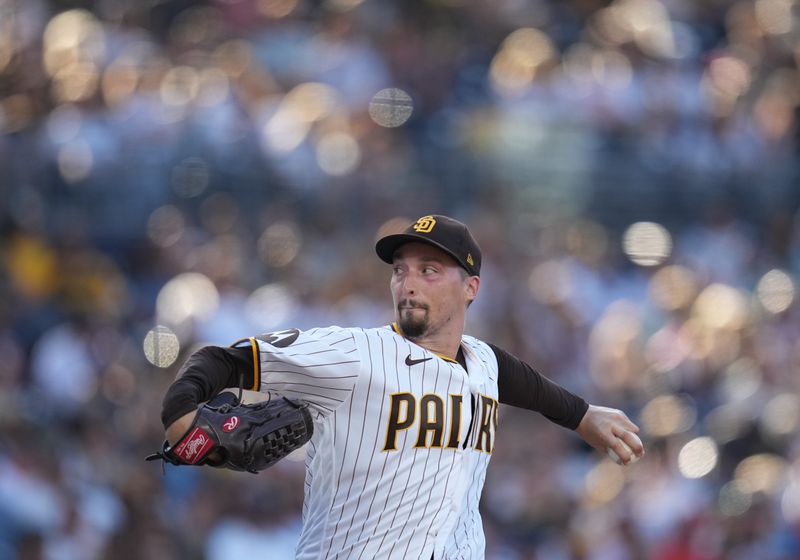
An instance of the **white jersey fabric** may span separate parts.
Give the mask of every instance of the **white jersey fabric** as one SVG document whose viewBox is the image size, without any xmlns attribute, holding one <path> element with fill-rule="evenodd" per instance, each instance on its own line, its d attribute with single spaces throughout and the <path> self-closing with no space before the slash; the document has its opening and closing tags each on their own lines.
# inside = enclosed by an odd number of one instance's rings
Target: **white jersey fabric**
<svg viewBox="0 0 800 560">
<path fill-rule="evenodd" d="M 468 371 L 459 364 L 435 354 L 403 338 L 390 326 L 373 329 L 331 327 L 273 334 L 265 340 L 250 339 L 257 344 L 260 367 L 260 390 L 307 402 L 314 418 L 314 434 L 307 449 L 303 528 L 295 555 L 299 559 L 479 559 L 484 558 L 485 541 L 478 505 L 494 443 L 498 408 L 498 365 L 490 346 L 468 335 L 461 338 Z"/>
</svg>

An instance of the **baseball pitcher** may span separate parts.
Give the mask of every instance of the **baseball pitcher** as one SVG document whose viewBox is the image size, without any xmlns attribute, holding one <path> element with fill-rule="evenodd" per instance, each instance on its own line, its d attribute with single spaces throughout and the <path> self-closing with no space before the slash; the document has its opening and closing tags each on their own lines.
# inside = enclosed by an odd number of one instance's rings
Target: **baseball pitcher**
<svg viewBox="0 0 800 560">
<path fill-rule="evenodd" d="M 597 450 L 614 453 L 626 464 L 645 453 L 636 426 L 621 411 L 592 405 L 547 379 L 526 363 L 494 345 L 464 334 L 465 314 L 480 288 L 481 250 L 464 224 L 441 214 L 419 218 L 402 233 L 384 237 L 376 243 L 377 255 L 391 266 L 391 291 L 395 315 L 394 324 L 373 328 L 317 328 L 302 332 L 294 329 L 244 339 L 227 348 L 208 346 L 191 355 L 165 396 L 161 413 L 167 440 L 155 457 L 178 464 L 204 464 L 257 472 L 308 441 L 302 533 L 296 551 L 297 559 L 482 559 L 485 544 L 478 504 L 498 429 L 499 402 L 539 412 L 561 426 L 575 431 Z M 270 400 L 254 409 L 215 396 L 227 387 L 242 387 L 270 394 Z"/>
</svg>

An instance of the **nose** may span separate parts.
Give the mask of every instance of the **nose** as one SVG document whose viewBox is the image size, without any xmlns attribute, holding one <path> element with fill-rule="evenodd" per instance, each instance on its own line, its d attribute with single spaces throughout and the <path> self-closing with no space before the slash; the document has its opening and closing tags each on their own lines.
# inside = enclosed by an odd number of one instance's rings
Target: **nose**
<svg viewBox="0 0 800 560">
<path fill-rule="evenodd" d="M 406 296 L 412 296 L 416 294 L 416 280 L 414 277 L 413 273 L 405 274 L 401 282 L 400 289 L 401 287 L 401 293 Z"/>
</svg>

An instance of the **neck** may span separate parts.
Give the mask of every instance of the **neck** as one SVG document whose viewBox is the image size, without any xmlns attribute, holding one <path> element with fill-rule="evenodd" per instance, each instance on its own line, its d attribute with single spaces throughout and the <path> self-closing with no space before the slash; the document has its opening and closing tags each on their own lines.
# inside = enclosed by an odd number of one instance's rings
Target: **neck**
<svg viewBox="0 0 800 560">
<path fill-rule="evenodd" d="M 446 358 L 455 361 L 460 345 L 463 332 L 463 320 L 460 326 L 461 328 L 441 329 L 434 333 L 424 335 L 420 337 L 413 338 L 405 335 L 397 322 L 393 323 L 393 328 L 397 333 L 418 345 L 438 355 Z"/>
</svg>

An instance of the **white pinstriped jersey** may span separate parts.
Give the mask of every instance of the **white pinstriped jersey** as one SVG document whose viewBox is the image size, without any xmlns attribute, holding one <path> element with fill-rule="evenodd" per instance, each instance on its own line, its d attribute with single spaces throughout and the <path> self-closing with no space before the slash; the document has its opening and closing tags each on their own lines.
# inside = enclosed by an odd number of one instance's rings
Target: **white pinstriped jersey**
<svg viewBox="0 0 800 560">
<path fill-rule="evenodd" d="M 485 544 L 478 505 L 494 443 L 498 407 L 497 360 L 489 345 L 467 335 L 461 339 L 468 370 L 411 342 L 389 328 L 365 329 L 330 327 L 269 337 L 275 345 L 259 340 L 260 390 L 306 401 L 315 418 L 315 431 L 307 452 L 303 528 L 295 555 L 300 559 L 366 558 L 483 559 Z"/>
</svg>

